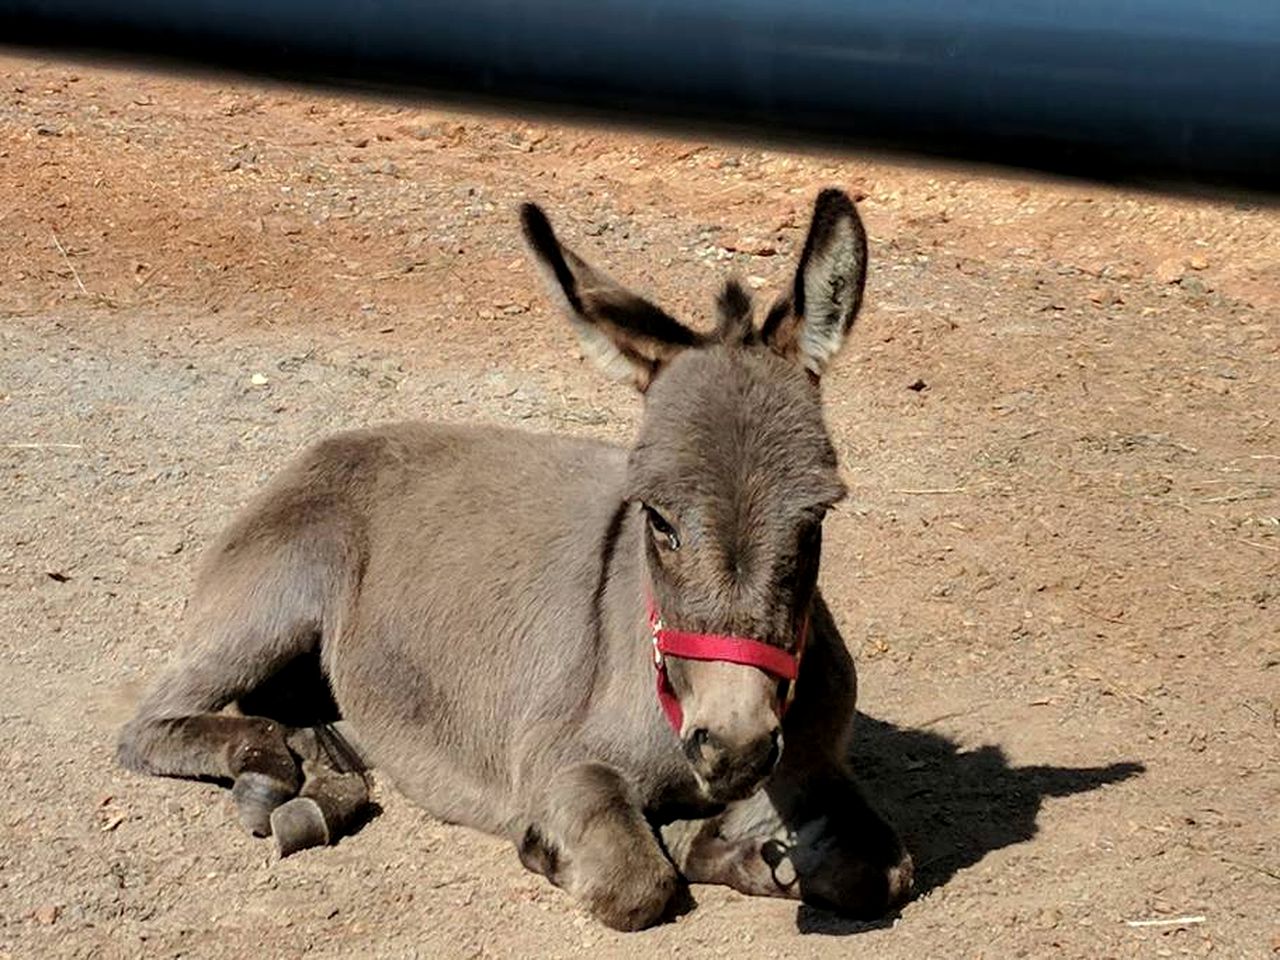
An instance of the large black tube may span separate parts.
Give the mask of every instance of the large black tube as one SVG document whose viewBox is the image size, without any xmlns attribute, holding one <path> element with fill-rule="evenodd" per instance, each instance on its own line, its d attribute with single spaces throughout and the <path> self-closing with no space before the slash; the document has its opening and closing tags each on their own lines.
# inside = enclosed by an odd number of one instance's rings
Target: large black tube
<svg viewBox="0 0 1280 960">
<path fill-rule="evenodd" d="M 1280 0 L 527 0 L 0 0 L 0 42 L 85 51 L 142 52 L 290 79 L 380 86 L 401 92 L 477 96 L 500 103 L 585 108 L 631 122 L 694 120 L 768 135 L 894 148 L 1099 177 L 1277 190 L 1280 185 Z"/>
</svg>

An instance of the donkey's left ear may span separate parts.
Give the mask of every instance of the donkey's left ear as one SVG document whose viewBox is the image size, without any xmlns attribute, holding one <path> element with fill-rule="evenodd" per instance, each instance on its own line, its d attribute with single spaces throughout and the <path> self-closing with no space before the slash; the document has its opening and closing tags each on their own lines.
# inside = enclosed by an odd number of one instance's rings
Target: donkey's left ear
<svg viewBox="0 0 1280 960">
<path fill-rule="evenodd" d="M 867 251 L 866 233 L 853 203 L 844 192 L 826 188 L 817 196 L 810 228 L 799 262 L 791 294 L 779 300 L 769 312 L 762 330 L 763 340 L 777 352 L 800 363 L 816 382 L 841 347 L 859 311 L 866 277 Z"/>
</svg>

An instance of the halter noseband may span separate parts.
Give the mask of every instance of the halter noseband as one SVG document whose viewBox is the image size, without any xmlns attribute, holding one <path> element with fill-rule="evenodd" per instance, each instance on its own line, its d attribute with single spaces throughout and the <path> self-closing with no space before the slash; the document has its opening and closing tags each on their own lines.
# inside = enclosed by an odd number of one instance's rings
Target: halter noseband
<svg viewBox="0 0 1280 960">
<path fill-rule="evenodd" d="M 683 712 L 668 675 L 665 658 L 669 656 L 686 659 L 727 662 L 757 668 L 787 684 L 787 691 L 780 704 L 779 716 L 784 714 L 794 698 L 797 678 L 808 634 L 808 614 L 801 622 L 794 654 L 760 640 L 738 636 L 680 631 L 666 627 L 650 594 L 647 600 L 658 700 L 672 728 L 679 734 L 682 726 Z"/>
</svg>

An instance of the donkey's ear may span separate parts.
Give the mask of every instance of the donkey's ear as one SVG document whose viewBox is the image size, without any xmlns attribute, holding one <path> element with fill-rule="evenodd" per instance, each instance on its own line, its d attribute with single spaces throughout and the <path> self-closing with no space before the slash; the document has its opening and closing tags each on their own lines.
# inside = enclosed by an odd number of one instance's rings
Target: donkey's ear
<svg viewBox="0 0 1280 960">
<path fill-rule="evenodd" d="M 817 198 L 810 228 L 799 262 L 791 294 L 780 299 L 769 312 L 761 333 L 762 339 L 777 352 L 800 363 L 816 382 L 842 345 L 856 318 L 861 302 L 866 277 L 867 243 L 865 231 L 853 203 L 845 193 L 835 189 L 824 189 Z"/>
<path fill-rule="evenodd" d="M 703 338 L 645 299 L 633 293 L 590 265 L 559 243 L 545 214 L 535 204 L 527 203 L 521 207 L 521 219 L 526 241 L 574 326 L 584 350 L 614 378 L 631 380 L 641 392 L 646 391 L 664 364 L 682 350 L 702 344 Z"/>
</svg>

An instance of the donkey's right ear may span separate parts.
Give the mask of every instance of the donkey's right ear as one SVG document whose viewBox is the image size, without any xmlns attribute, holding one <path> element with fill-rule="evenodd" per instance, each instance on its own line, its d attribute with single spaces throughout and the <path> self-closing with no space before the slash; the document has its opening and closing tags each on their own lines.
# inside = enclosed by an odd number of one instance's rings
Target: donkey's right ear
<svg viewBox="0 0 1280 960">
<path fill-rule="evenodd" d="M 521 206 L 521 219 L 526 241 L 548 280 L 549 287 L 561 303 L 577 333 L 584 349 L 612 377 L 631 380 L 641 392 L 646 391 L 664 364 L 682 350 L 702 344 L 703 338 L 645 299 L 633 293 L 590 265 L 559 243 L 545 214 L 535 204 L 527 203 Z"/>
</svg>

